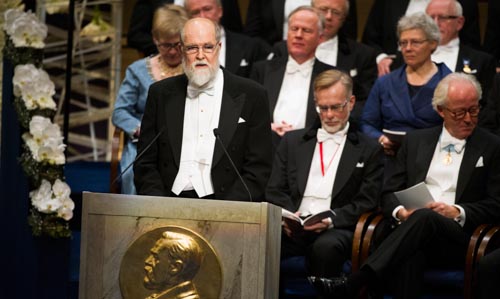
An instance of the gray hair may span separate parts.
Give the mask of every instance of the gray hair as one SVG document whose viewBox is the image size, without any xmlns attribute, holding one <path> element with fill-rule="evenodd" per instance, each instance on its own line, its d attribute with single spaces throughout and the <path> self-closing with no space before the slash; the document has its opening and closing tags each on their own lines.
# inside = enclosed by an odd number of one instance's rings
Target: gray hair
<svg viewBox="0 0 500 299">
<path fill-rule="evenodd" d="M 346 17 L 349 13 L 350 8 L 350 4 L 349 0 L 344 0 L 345 6 L 345 15 Z M 311 0 L 311 6 L 315 7 L 315 2 L 318 0 Z"/>
<path fill-rule="evenodd" d="M 212 20 L 204 18 L 201 19 L 206 20 L 210 22 L 214 26 L 215 36 L 216 42 L 218 43 L 220 42 L 222 33 L 221 34 L 221 29 L 220 25 L 215 22 L 212 21 Z M 185 24 L 184 26 L 180 33 L 181 40 L 182 44 L 184 44 L 185 38 Z M 189 23 L 189 21 L 185 23 Z"/>
<path fill-rule="evenodd" d="M 470 83 L 475 89 L 477 93 L 478 97 L 478 102 L 482 95 L 482 89 L 480 84 L 475 77 L 475 76 L 459 72 L 455 72 L 450 74 L 449 74 L 440 81 L 435 89 L 432 101 L 432 105 L 434 110 L 438 111 L 437 108 L 439 106 L 445 106 L 446 102 L 447 102 L 448 98 L 449 87 L 452 82 L 458 81 L 466 83 Z"/>
<path fill-rule="evenodd" d="M 400 37 L 402 32 L 407 30 L 418 29 L 422 30 L 426 36 L 427 39 L 439 43 L 440 37 L 440 33 L 438 25 L 434 21 L 431 17 L 424 13 L 419 12 L 410 15 L 401 17 L 398 22 L 397 29 L 398 38 Z"/>
<path fill-rule="evenodd" d="M 296 13 L 300 11 L 310 11 L 314 13 L 318 18 L 318 28 L 320 33 L 322 33 L 324 29 L 325 25 L 325 19 L 323 15 L 324 14 L 319 13 L 319 11 L 311 6 L 303 5 L 304 6 L 300 6 L 293 10 L 289 15 L 287 20 L 290 22 L 291 17 Z"/>
</svg>

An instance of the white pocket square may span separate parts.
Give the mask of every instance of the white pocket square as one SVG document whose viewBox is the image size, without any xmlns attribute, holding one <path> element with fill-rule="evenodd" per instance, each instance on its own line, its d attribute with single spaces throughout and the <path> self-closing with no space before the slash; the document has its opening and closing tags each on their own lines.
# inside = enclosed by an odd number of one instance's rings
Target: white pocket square
<svg viewBox="0 0 500 299">
<path fill-rule="evenodd" d="M 240 117 L 238 121 L 238 123 L 245 123 L 246 121 L 242 118 Z"/>
<path fill-rule="evenodd" d="M 240 63 L 241 68 L 242 67 L 250 65 L 248 63 L 245 59 L 242 59 Z"/>
<path fill-rule="evenodd" d="M 359 162 L 356 164 L 356 168 L 363 168 L 364 166 L 364 162 Z"/>
<path fill-rule="evenodd" d="M 483 167 L 484 165 L 483 161 L 483 157 L 481 156 L 478 160 L 475 167 L 477 168 L 478 167 Z"/>
<path fill-rule="evenodd" d="M 352 77 L 356 77 L 358 73 L 357 70 L 358 69 L 351 69 L 350 72 L 350 76 Z"/>
</svg>

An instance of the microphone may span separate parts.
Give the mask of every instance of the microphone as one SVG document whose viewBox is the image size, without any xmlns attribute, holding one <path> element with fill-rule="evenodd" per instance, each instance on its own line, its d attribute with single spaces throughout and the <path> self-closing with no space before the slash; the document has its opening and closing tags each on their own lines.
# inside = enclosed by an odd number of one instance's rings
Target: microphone
<svg viewBox="0 0 500 299">
<path fill-rule="evenodd" d="M 112 182 L 111 185 L 114 185 L 123 175 L 131 166 L 135 164 L 135 163 L 142 155 L 146 153 L 146 152 L 155 142 L 158 139 L 165 129 L 165 127 L 164 125 L 161 129 L 154 137 L 151 141 L 135 158 Z"/>
<path fill-rule="evenodd" d="M 219 128 L 214 128 L 213 131 L 214 135 L 220 144 L 223 149 L 224 152 L 230 162 L 230 163 L 238 176 L 240 180 L 247 192 L 251 203 L 252 202 L 253 202 L 252 196 L 247 185 L 246 184 L 241 175 L 230 156 L 226 149 L 226 148 L 220 137 L 220 133 L 218 129 Z"/>
</svg>

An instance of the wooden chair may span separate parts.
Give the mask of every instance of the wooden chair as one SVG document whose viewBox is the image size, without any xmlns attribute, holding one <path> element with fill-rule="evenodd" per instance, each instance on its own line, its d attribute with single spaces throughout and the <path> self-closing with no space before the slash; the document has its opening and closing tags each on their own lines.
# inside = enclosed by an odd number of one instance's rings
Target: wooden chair
<svg viewBox="0 0 500 299">
<path fill-rule="evenodd" d="M 475 274 L 476 266 L 481 257 L 493 250 L 500 247 L 500 226 L 484 224 L 475 229 L 469 243 L 465 263 L 465 268 L 463 275 L 458 275 L 463 277 L 463 299 L 474 299 Z M 370 253 L 389 232 L 387 227 L 382 225 L 383 216 L 379 210 L 365 217 L 360 218 L 360 222 L 358 222 L 358 226 L 365 228 L 363 232 L 363 239 L 359 244 L 360 250 L 353 250 L 353 257 L 352 272 L 357 272 Z M 447 274 L 448 270 L 431 270 L 428 276 L 437 279 Z M 367 294 L 365 290 L 360 293 L 360 298 L 367 298 Z M 455 282 L 461 285 L 461 281 Z"/>
<path fill-rule="evenodd" d="M 289 299 L 303 299 L 316 298 L 317 296 L 315 289 L 307 280 L 307 273 L 305 263 L 305 257 L 301 256 L 293 257 L 281 261 L 280 271 L 282 278 L 282 297 Z M 359 254 L 364 248 L 363 242 L 366 232 L 369 231 L 369 226 L 376 222 L 373 218 L 378 216 L 377 214 L 372 212 L 368 212 L 361 215 L 356 226 L 353 238 L 352 255 L 353 256 L 352 260 L 345 263 L 344 266 L 343 272 L 347 274 L 351 273 L 354 269 L 355 264 L 358 270 L 359 268 L 363 254 Z"/>
<path fill-rule="evenodd" d="M 113 136 L 111 145 L 112 145 L 111 153 L 110 174 L 110 192 L 118 194 L 121 193 L 121 187 L 120 180 L 116 180 L 120 173 L 120 162 L 125 141 L 125 136 L 123 131 L 120 128 L 116 127 Z"/>
</svg>

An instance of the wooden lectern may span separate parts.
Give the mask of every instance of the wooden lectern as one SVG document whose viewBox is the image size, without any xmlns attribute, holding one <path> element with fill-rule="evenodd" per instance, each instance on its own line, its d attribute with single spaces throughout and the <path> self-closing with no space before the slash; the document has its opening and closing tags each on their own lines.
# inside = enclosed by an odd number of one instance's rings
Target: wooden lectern
<svg viewBox="0 0 500 299">
<path fill-rule="evenodd" d="M 236 299 L 265 298 L 274 299 L 278 297 L 281 231 L 281 208 L 265 202 L 252 203 L 246 202 L 111 194 L 83 192 L 83 198 L 79 299 L 107 298 L 111 299 L 132 297 L 126 287 L 135 292 L 142 288 L 139 298 L 164 298 L 149 294 L 141 295 L 148 291 L 142 286 L 145 274 L 144 263 L 151 244 L 147 236 L 158 231 L 174 228 L 191 232 L 211 248 L 220 265 L 219 269 L 209 260 L 208 253 L 194 281 L 199 289 L 206 285 L 217 284 L 217 275 L 221 276 L 219 298 Z M 203 295 L 200 289 L 200 298 L 215 299 L 210 295 Z M 148 249 L 136 249 L 149 242 Z M 129 261 L 139 261 L 135 266 Z M 123 281 L 126 276 L 128 281 Z"/>
</svg>

